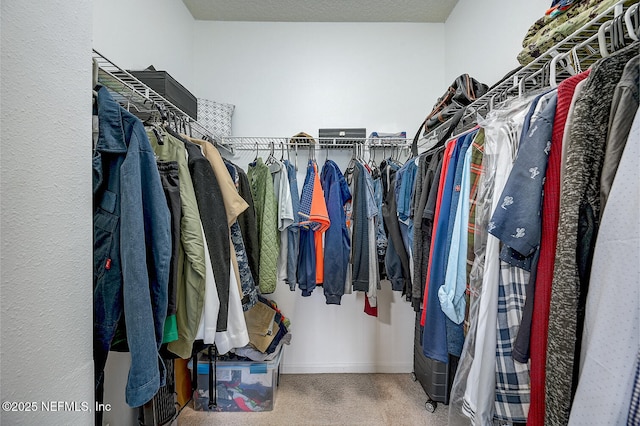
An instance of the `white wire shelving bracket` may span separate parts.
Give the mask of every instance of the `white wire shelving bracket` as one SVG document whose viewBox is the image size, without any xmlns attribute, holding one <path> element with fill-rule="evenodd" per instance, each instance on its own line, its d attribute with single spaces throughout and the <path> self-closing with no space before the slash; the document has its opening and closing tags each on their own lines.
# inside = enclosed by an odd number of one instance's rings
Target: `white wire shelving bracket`
<svg viewBox="0 0 640 426">
<path fill-rule="evenodd" d="M 630 22 L 629 13 L 625 13 L 625 4 L 627 4 L 627 12 L 635 12 L 638 7 L 638 2 L 630 4 L 629 0 L 622 0 L 613 5 L 560 42 L 553 46 L 530 63 L 520 69 L 510 76 L 494 86 L 481 97 L 468 106 L 462 118 L 452 134 L 455 135 L 470 129 L 477 123 L 478 117 L 485 117 L 494 106 L 509 98 L 557 83 L 589 67 L 602 57 L 601 53 L 604 49 L 609 52 L 613 50 L 613 40 L 608 27 L 614 19 L 625 19 L 626 26 Z M 437 128 L 422 136 L 417 145 L 422 147 L 438 139 L 450 126 L 445 122 Z M 603 34 L 598 38 L 599 32 Z"/>
<path fill-rule="evenodd" d="M 185 131 L 195 137 L 209 141 L 233 154 L 233 146 L 226 145 L 218 138 L 214 138 L 200 123 L 174 104 L 129 73 L 121 68 L 93 48 L 92 55 L 93 60 L 97 67 L 97 82 L 109 89 L 112 95 L 117 102 L 138 116 L 149 116 L 160 113 L 158 107 L 168 111 L 169 120 L 174 119 L 178 125 L 184 125 Z"/>
</svg>

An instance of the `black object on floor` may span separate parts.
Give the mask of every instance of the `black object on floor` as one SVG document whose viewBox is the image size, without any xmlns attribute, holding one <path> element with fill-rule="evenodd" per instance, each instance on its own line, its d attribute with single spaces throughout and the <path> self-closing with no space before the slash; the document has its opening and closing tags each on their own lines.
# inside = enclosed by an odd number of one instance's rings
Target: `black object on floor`
<svg viewBox="0 0 640 426">
<path fill-rule="evenodd" d="M 422 346 L 423 327 L 420 324 L 421 313 L 417 312 L 416 318 L 414 344 L 414 371 L 412 375 L 413 379 L 419 382 L 427 395 L 428 399 L 425 404 L 426 411 L 433 412 L 436 410 L 438 402 L 448 405 L 452 385 L 459 359 L 458 357 L 449 354 L 449 361 L 447 364 L 425 357 L 423 353 Z"/>
</svg>

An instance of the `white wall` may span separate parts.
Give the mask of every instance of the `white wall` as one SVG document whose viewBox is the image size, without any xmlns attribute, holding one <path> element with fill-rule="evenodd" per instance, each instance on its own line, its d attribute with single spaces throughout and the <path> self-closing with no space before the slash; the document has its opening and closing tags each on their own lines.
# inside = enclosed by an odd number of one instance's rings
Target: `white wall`
<svg viewBox="0 0 640 426">
<path fill-rule="evenodd" d="M 61 401 L 93 404 L 92 315 L 91 100 L 91 2 L 79 0 L 39 2 L 38 7 L 29 2 L 3 1 L 1 12 L 1 47 L 2 53 L 0 95 L 2 102 L 1 127 L 2 131 L 0 179 L 1 183 L 1 265 L 0 278 L 1 346 L 0 351 L 1 401 L 37 402 L 37 412 L 0 412 L 0 423 L 8 425 L 54 425 L 93 424 L 93 412 L 43 412 L 40 403 L 44 401 Z"/>
<path fill-rule="evenodd" d="M 197 96 L 235 104 L 234 134 L 244 136 L 289 136 L 301 131 L 316 135 L 320 127 L 364 127 L 369 131 L 406 131 L 412 136 L 442 89 L 444 78 L 444 24 L 325 23 L 277 23 L 196 21 L 194 36 L 194 65 Z"/>
<path fill-rule="evenodd" d="M 141 70 L 152 64 L 158 70 L 165 70 L 189 90 L 193 90 L 194 72 L 192 66 L 193 53 L 192 36 L 194 19 L 182 1 L 178 0 L 93 0 L 93 48 L 124 69 Z"/>
<path fill-rule="evenodd" d="M 210 22 L 197 21 L 194 37 L 194 66 L 196 70 L 196 90 L 202 97 L 235 104 L 234 134 L 244 136 L 290 136 L 302 130 L 316 136 L 320 127 L 364 127 L 369 131 L 393 132 L 406 131 L 412 137 L 444 82 L 444 25 L 438 24 L 267 23 Z M 379 318 L 370 317 L 363 313 L 364 301 L 362 294 L 345 295 L 341 306 L 326 305 L 322 289 L 316 289 L 310 298 L 303 298 L 298 290 L 293 294 L 284 283 L 272 297 L 292 320 L 294 337 L 283 358 L 283 371 L 287 373 L 342 372 L 411 372 L 412 368 L 414 312 L 398 293 L 392 293 L 388 281 L 380 297 Z M 240 151 L 232 160 L 245 169 L 255 156 L 254 151 Z M 344 170 L 351 152 L 331 151 L 330 155 Z M 303 182 L 307 153 L 300 151 L 298 180 L 301 188 Z M 325 152 L 318 152 L 320 167 L 325 157 Z"/>
<path fill-rule="evenodd" d="M 491 86 L 519 64 L 516 58 L 522 47 L 522 41 L 529 27 L 544 14 L 550 4 L 550 0 L 514 1 L 492 0 L 459 0 L 456 6 L 445 23 L 446 54 L 445 69 L 446 85 L 442 87 L 442 92 L 460 74 L 467 73 L 481 82 Z"/>
</svg>

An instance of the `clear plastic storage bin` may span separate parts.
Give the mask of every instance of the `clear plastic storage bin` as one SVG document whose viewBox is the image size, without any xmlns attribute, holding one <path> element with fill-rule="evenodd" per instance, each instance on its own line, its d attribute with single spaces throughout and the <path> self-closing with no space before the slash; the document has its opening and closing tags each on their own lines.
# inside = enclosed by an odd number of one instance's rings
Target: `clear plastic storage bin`
<svg viewBox="0 0 640 426">
<path fill-rule="evenodd" d="M 277 387 L 279 382 L 279 366 L 283 350 L 281 346 L 276 357 L 271 361 L 262 362 L 246 361 L 216 361 L 216 406 L 209 408 L 209 361 L 206 355 L 199 359 L 198 368 L 197 388 L 193 394 L 194 409 L 198 411 L 251 412 L 269 411 L 273 410 Z M 191 362 L 189 368 L 192 368 Z"/>
</svg>

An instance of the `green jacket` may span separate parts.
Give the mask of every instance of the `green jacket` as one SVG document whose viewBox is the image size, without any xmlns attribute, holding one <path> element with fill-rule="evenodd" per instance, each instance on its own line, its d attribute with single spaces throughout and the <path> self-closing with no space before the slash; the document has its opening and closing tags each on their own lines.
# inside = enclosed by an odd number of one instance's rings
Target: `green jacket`
<svg viewBox="0 0 640 426">
<path fill-rule="evenodd" d="M 200 222 L 200 217 L 186 157 L 186 152 L 183 142 L 162 131 L 163 144 L 159 144 L 154 132 L 148 130 L 147 134 L 153 148 L 160 161 L 177 161 L 182 210 L 178 268 L 177 310 L 176 314 L 178 339 L 168 343 L 168 349 L 175 354 L 185 359 L 191 356 L 193 342 L 197 333 L 204 303 L 205 281 L 204 239 Z M 172 330 L 167 330 L 165 326 L 165 335 L 171 334 Z"/>
<path fill-rule="evenodd" d="M 263 162 L 262 158 L 258 158 L 254 165 L 250 165 L 247 173 L 254 202 L 257 221 L 260 248 L 259 253 L 259 289 L 262 294 L 272 293 L 276 290 L 277 276 L 277 259 L 279 251 L 279 241 L 277 217 L 278 208 L 275 195 L 271 173 L 267 165 Z"/>
</svg>

